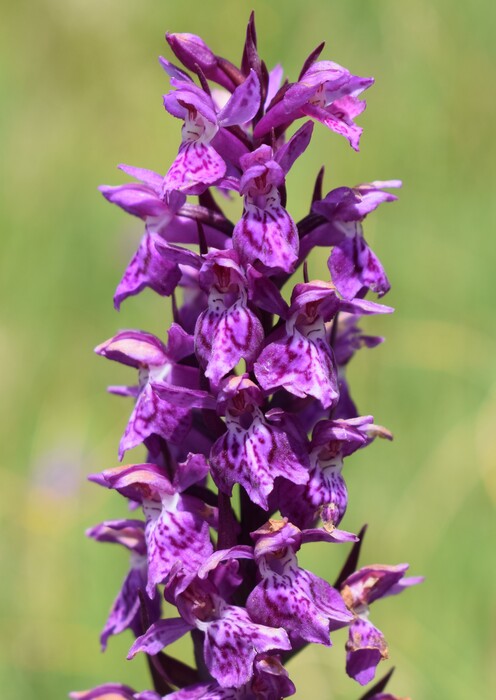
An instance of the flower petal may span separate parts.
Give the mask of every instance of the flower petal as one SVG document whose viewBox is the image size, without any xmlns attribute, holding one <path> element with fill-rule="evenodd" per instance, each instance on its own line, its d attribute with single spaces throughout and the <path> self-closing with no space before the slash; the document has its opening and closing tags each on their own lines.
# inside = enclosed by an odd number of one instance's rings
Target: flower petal
<svg viewBox="0 0 496 700">
<path fill-rule="evenodd" d="M 160 620 L 152 625 L 145 634 L 136 639 L 129 652 L 127 658 L 131 659 L 139 652 L 143 652 L 153 656 L 159 653 L 162 649 L 180 638 L 193 628 L 181 618 L 170 618 L 172 619 Z"/>
<path fill-rule="evenodd" d="M 182 142 L 177 156 L 166 175 L 164 179 L 164 192 L 169 192 L 177 190 L 190 195 L 198 195 L 205 191 L 209 186 L 214 184 L 224 176 L 226 171 L 226 163 L 210 144 L 200 141 Z"/>
<path fill-rule="evenodd" d="M 181 279 L 181 271 L 177 265 L 166 260 L 156 249 L 154 244 L 155 236 L 146 232 L 141 241 L 139 248 L 131 260 L 114 294 L 114 306 L 118 311 L 122 302 L 130 296 L 139 294 L 144 288 L 149 287 L 162 296 L 170 296 Z"/>
<path fill-rule="evenodd" d="M 320 400 L 323 406 L 327 408 L 335 404 L 338 398 L 337 378 L 333 355 L 329 346 L 325 340 L 318 338 L 311 340 L 296 329 L 292 335 L 270 344 L 263 350 L 254 366 L 255 375 L 260 384 L 266 391 L 271 392 L 281 387 L 298 397 L 312 396 Z"/>
<path fill-rule="evenodd" d="M 277 629 L 256 624 L 251 620 L 246 610 L 242 608 L 231 606 L 227 606 L 224 610 L 221 618 L 205 625 L 205 643 L 204 648 L 205 662 L 211 674 L 221 686 L 238 688 L 249 681 L 253 675 L 253 663 L 257 654 L 275 649 L 280 650 L 288 650 L 292 647 L 286 633 L 283 629 Z"/>
<path fill-rule="evenodd" d="M 250 202 L 245 202 L 245 211 L 240 221 L 236 224 L 233 234 L 233 246 L 238 251 L 243 262 L 253 263 L 257 258 L 269 269 L 276 271 L 292 272 L 298 258 L 298 251 L 299 245 L 297 228 L 289 213 L 279 204 L 272 205 L 268 204 L 263 209 Z"/>
<path fill-rule="evenodd" d="M 388 648 L 385 638 L 379 630 L 366 620 L 358 618 L 350 625 L 348 640 L 346 646 L 347 655 L 346 666 L 346 671 L 349 676 L 353 678 L 361 685 L 366 685 L 374 678 L 377 666 L 380 661 L 388 658 Z"/>
</svg>

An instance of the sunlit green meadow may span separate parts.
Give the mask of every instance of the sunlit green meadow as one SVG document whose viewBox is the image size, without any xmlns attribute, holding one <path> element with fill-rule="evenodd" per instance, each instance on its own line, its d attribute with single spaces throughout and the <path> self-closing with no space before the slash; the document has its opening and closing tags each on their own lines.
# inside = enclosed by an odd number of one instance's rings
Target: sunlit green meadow
<svg viewBox="0 0 496 700">
<path fill-rule="evenodd" d="M 392 317 L 367 320 L 367 328 L 388 336 L 385 345 L 357 356 L 350 373 L 359 407 L 395 432 L 395 442 L 376 444 L 347 463 L 350 505 L 344 525 L 352 531 L 369 522 L 362 562 L 411 563 L 412 573 L 427 576 L 421 587 L 375 605 L 372 619 L 385 633 L 391 648 L 391 664 L 398 666 L 390 689 L 418 700 L 464 700 L 496 696 L 495 578 L 496 426 L 495 238 L 495 4 L 485 0 L 457 4 L 449 0 L 345 0 L 251 0 L 175 3 L 157 0 L 3 0 L 0 30 L 1 275 L 0 356 L 2 364 L 0 517 L 2 527 L 0 597 L 0 695 L 11 700 L 48 700 L 110 680 L 126 682 L 137 689 L 149 687 L 144 660 L 124 661 L 131 637 L 112 638 L 106 655 L 99 652 L 98 635 L 127 566 L 126 555 L 116 548 L 86 541 L 83 530 L 105 518 L 124 516 L 125 504 L 118 496 L 86 483 L 86 474 L 117 464 L 116 447 L 131 405 L 105 393 L 105 385 L 129 379 L 128 371 L 94 356 L 91 348 L 123 327 L 140 327 L 163 336 L 169 322 L 169 303 L 148 292 L 125 303 L 119 315 L 112 308 L 112 293 L 140 235 L 142 226 L 102 200 L 95 187 L 125 181 L 115 164 L 124 162 L 165 172 L 177 149 L 180 125 L 160 107 L 168 83 L 155 57 L 167 51 L 164 30 L 200 33 L 218 52 L 237 60 L 250 8 L 256 9 L 261 50 L 269 65 L 282 61 L 290 78 L 295 78 L 305 57 L 323 38 L 328 42 L 325 56 L 377 81 L 360 122 L 365 128 L 360 155 L 353 152 L 341 138 L 320 127 L 310 149 L 289 177 L 289 199 L 295 219 L 306 214 L 316 170 L 326 163 L 326 189 L 376 179 L 403 178 L 400 202 L 384 206 L 366 222 L 366 236 L 385 264 L 394 288 L 387 300 L 398 310 Z M 315 647 L 302 653 L 288 666 L 301 699 L 358 699 L 361 689 L 344 675 L 344 632 L 337 632 L 333 649 Z M 310 544 L 301 561 L 331 581 L 346 553 L 343 548 Z M 310 264 L 311 277 L 327 275 L 323 251 Z"/>
</svg>

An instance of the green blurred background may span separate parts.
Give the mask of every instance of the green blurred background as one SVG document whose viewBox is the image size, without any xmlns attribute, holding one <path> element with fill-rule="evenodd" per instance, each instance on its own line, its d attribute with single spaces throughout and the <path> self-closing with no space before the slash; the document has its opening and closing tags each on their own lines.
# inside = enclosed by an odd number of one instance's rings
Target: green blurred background
<svg viewBox="0 0 496 700">
<path fill-rule="evenodd" d="M 237 60 L 250 8 L 256 9 L 261 51 L 270 67 L 280 60 L 293 80 L 308 52 L 325 38 L 325 56 L 378 81 L 367 97 L 368 109 L 359 121 L 365 128 L 360 155 L 353 152 L 342 138 L 318 126 L 312 147 L 290 175 L 289 200 L 295 219 L 306 213 L 316 170 L 326 163 L 325 189 L 374 179 L 403 178 L 400 202 L 383 207 L 366 221 L 366 236 L 383 261 L 394 287 L 387 301 L 398 309 L 393 317 L 369 320 L 366 328 L 388 336 L 383 347 L 359 354 L 350 371 L 358 406 L 395 432 L 394 444 L 378 444 L 350 459 L 346 469 L 351 501 L 345 524 L 348 530 L 369 522 L 363 563 L 410 561 L 413 574 L 426 574 L 425 585 L 375 606 L 372 619 L 386 634 L 397 671 L 390 688 L 399 694 L 427 700 L 495 697 L 495 622 L 494 507 L 496 499 L 496 399 L 494 307 L 495 227 L 495 4 L 489 0 L 455 3 L 451 0 L 335 0 L 246 0 L 178 3 L 155 0 L 3 0 L 0 30 L 0 130 L 2 181 L 0 354 L 2 365 L 1 559 L 0 697 L 47 700 L 109 680 L 124 681 L 139 689 L 149 686 L 143 660 L 124 661 L 131 637 L 112 638 L 106 655 L 99 654 L 98 634 L 128 564 L 124 552 L 85 540 L 83 528 L 126 512 L 121 498 L 85 483 L 86 473 L 117 465 L 116 446 L 131 406 L 105 393 L 105 385 L 130 378 L 128 372 L 94 357 L 91 348 L 122 327 L 140 327 L 164 336 L 170 304 L 148 292 L 125 303 L 119 316 L 112 308 L 112 294 L 141 232 L 141 224 L 104 202 L 95 187 L 126 180 L 114 167 L 120 161 L 165 172 L 177 150 L 180 126 L 160 105 L 168 84 L 156 56 L 167 51 L 164 30 L 198 32 L 220 53 Z M 344 675 L 344 632 L 334 634 L 335 648 L 309 648 L 289 666 L 298 687 L 297 698 L 358 698 L 361 689 Z M 301 559 L 321 575 L 332 579 L 345 554 L 344 549 L 311 545 Z M 327 274 L 323 252 L 309 266 L 314 278 Z"/>
</svg>

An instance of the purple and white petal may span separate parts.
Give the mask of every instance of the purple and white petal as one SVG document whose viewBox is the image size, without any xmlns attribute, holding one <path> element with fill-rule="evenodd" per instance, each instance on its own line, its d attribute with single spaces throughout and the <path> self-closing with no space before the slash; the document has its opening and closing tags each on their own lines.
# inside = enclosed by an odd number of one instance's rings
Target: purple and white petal
<svg viewBox="0 0 496 700">
<path fill-rule="evenodd" d="M 318 399 L 326 409 L 336 403 L 339 395 L 338 391 L 336 370 L 333 355 L 329 345 L 324 338 L 318 337 L 314 340 L 304 335 L 298 330 L 294 328 L 294 333 L 290 336 L 270 344 L 263 350 L 254 366 L 255 375 L 263 388 L 268 392 L 272 392 L 278 388 L 282 388 L 299 397 L 312 396 Z M 323 333 L 325 332 L 321 323 Z"/>
<path fill-rule="evenodd" d="M 303 455 L 296 452 L 287 433 L 277 425 L 269 423 L 258 409 L 239 421 L 233 419 L 228 422 L 228 431 L 213 444 L 210 456 L 212 475 L 217 486 L 225 493 L 230 494 L 235 483 L 241 484 L 253 501 L 264 509 L 268 508 L 268 496 L 272 491 L 276 477 L 283 477 L 296 484 L 301 484 L 307 482 L 308 476 Z M 243 428 L 243 421 L 251 422 L 248 428 Z"/>
<path fill-rule="evenodd" d="M 198 627 L 205 632 L 205 641 L 204 646 L 205 662 L 211 674 L 221 686 L 239 688 L 253 677 L 253 663 L 257 654 L 274 650 L 289 650 L 291 645 L 286 633 L 282 628 L 277 629 L 257 624 L 253 622 L 245 609 L 240 607 L 226 606 L 222 612 L 220 619 L 204 623 L 198 623 Z"/>
<path fill-rule="evenodd" d="M 177 156 L 164 178 L 164 193 L 175 191 L 180 191 L 187 195 L 197 195 L 202 193 L 210 186 L 218 182 L 226 173 L 226 163 L 210 143 L 198 140 L 190 140 L 182 143 Z"/>
</svg>

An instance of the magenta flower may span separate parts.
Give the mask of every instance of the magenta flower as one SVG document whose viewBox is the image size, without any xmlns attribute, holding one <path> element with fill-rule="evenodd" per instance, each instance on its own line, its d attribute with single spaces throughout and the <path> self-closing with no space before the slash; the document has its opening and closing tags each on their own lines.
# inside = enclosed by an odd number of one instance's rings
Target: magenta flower
<svg viewBox="0 0 496 700">
<path fill-rule="evenodd" d="M 151 673 L 151 687 L 140 691 L 114 682 L 70 695 L 76 700 L 281 700 L 296 693 L 284 664 L 310 642 L 331 647 L 337 629 L 347 627 L 346 672 L 361 685 L 370 682 L 389 649 L 382 633 L 369 619 L 369 605 L 421 581 L 405 577 L 407 565 L 357 567 L 365 527 L 356 535 L 342 528 L 350 500 L 346 480 L 355 450 L 368 448 L 376 437 L 391 439 L 391 434 L 357 409 L 348 382 L 348 366 L 359 349 L 377 347 L 383 339 L 360 330 L 361 317 L 392 313 L 393 309 L 365 298 L 370 291 L 382 297 L 390 288 L 383 266 L 364 240 L 362 222 L 380 204 L 397 198 L 385 190 L 401 186 L 399 181 L 375 182 L 353 188 L 339 187 L 322 197 L 323 170 L 307 194 L 312 210 L 298 222 L 288 190 L 295 162 L 311 145 L 314 120 L 343 135 L 357 151 L 362 129 L 354 123 L 366 104 L 358 97 L 373 83 L 328 60 L 318 61 L 323 44 L 308 57 L 296 82 L 284 81 L 280 64 L 269 70 L 259 54 L 254 15 L 250 16 L 239 66 L 218 54 L 199 35 L 166 33 L 166 39 L 181 67 L 159 58 L 173 88 L 164 97 L 165 110 L 183 123 L 178 154 L 164 176 L 146 169 L 120 166 L 135 182 L 100 188 L 105 198 L 142 222 L 141 241 L 115 292 L 114 306 L 148 288 L 169 299 L 172 319 L 166 342 L 143 330 L 122 330 L 96 348 L 96 353 L 138 371 L 134 385 L 109 387 L 110 392 L 131 398 L 135 403 L 119 446 L 119 457 L 143 444 L 147 454 L 136 463 L 107 468 L 89 479 L 124 496 L 126 506 L 143 517 L 108 520 L 87 531 L 94 540 L 120 544 L 130 553 L 130 566 L 100 636 L 103 649 L 110 636 L 129 631 L 134 636 L 128 658 L 144 653 Z M 333 585 L 305 567 L 300 550 L 315 541 L 352 548 Z M 309 279 L 307 256 L 316 247 L 325 247 L 329 274 L 324 280 Z M 193 667 L 178 659 L 170 646 L 187 634 L 191 639 L 195 659 Z M 391 672 L 368 690 L 361 700 L 396 700 L 385 688 Z M 219 205 L 223 199 L 239 205 L 239 219 L 231 221 Z"/>
<path fill-rule="evenodd" d="M 343 187 L 332 191 L 322 200 L 314 203 L 313 210 L 324 217 L 330 223 L 319 230 L 319 236 L 313 239 L 313 245 L 327 244 L 331 241 L 335 243 L 328 264 L 334 282 L 340 293 L 347 299 L 352 299 L 363 289 L 369 289 L 381 296 L 389 291 L 390 285 L 381 263 L 366 243 L 363 234 L 362 222 L 366 215 L 375 209 L 383 202 L 395 201 L 397 197 L 383 190 L 384 187 L 390 188 L 401 187 L 402 182 L 396 180 L 360 185 L 352 189 Z"/>
<path fill-rule="evenodd" d="M 152 435 L 157 435 L 165 439 L 180 442 L 189 430 L 191 409 L 176 406 L 158 396 L 153 390 L 154 385 L 168 384 L 174 386 L 194 387 L 198 382 L 198 372 L 194 368 L 178 364 L 180 360 L 193 353 L 193 339 L 174 323 L 169 330 L 169 342 L 166 347 L 156 336 L 139 331 L 123 331 L 97 347 L 94 352 L 110 359 L 139 369 L 138 386 L 111 386 L 108 391 L 119 395 L 135 397 L 136 403 L 120 443 L 119 456 L 121 460 L 126 451 L 140 444 Z"/>
<path fill-rule="evenodd" d="M 377 665 L 382 660 L 388 658 L 388 647 L 385 639 L 381 632 L 368 620 L 369 605 L 380 598 L 397 594 L 409 587 L 423 581 L 423 577 L 403 577 L 408 568 L 408 564 L 402 564 L 395 566 L 372 565 L 359 570 L 349 576 L 341 585 L 341 594 L 349 609 L 355 613 L 356 617 L 350 626 L 348 642 L 346 646 L 347 654 L 346 670 L 348 674 L 362 685 L 366 684 L 374 678 Z"/>
<path fill-rule="evenodd" d="M 270 521 L 252 535 L 256 540 L 254 555 L 260 572 L 261 580 L 249 596 L 247 602 L 247 608 L 253 619 L 272 626 L 280 626 L 286 629 L 291 640 L 297 644 L 303 641 L 318 643 L 330 646 L 329 632 L 351 623 L 352 618 L 339 593 L 325 581 L 308 571 L 298 567 L 296 553 L 305 541 L 336 541 L 332 535 L 323 531 L 302 531 L 286 521 Z M 356 539 L 352 534 L 338 541 L 352 541 Z"/>
<path fill-rule="evenodd" d="M 138 638 L 131 648 L 129 658 L 141 651 L 153 655 L 194 628 L 202 632 L 204 636 L 204 643 L 203 647 L 205 662 L 210 673 L 222 687 L 238 688 L 249 682 L 253 675 L 253 664 L 257 655 L 273 650 L 287 650 L 291 648 L 286 632 L 280 628 L 274 628 L 254 623 L 245 608 L 229 605 L 215 585 L 208 580 L 197 580 L 176 597 L 176 603 L 181 614 L 181 618 L 168 619 L 157 622 L 142 636 Z"/>
<path fill-rule="evenodd" d="M 129 572 L 124 580 L 122 588 L 115 600 L 100 638 L 102 650 L 106 649 L 108 638 L 112 635 L 119 634 L 127 629 L 131 629 L 135 634 L 139 634 L 141 629 L 140 609 L 141 605 L 139 594 L 145 590 L 148 576 L 147 553 L 145 538 L 145 525 L 142 521 L 134 520 L 115 520 L 105 522 L 90 529 L 85 533 L 90 537 L 98 541 L 116 543 L 120 544 L 129 550 L 131 554 L 131 566 Z M 145 597 L 148 617 L 154 620 L 160 618 L 160 603 L 158 599 L 152 601 L 149 597 Z"/>
<path fill-rule="evenodd" d="M 352 75 L 348 70 L 337 64 L 330 61 L 320 61 L 312 64 L 303 74 L 297 82 L 290 85 L 279 101 L 274 100 L 255 130 L 255 135 L 259 137 L 282 125 L 287 126 L 299 118 L 311 117 L 347 139 L 352 147 L 357 151 L 362 129 L 354 124 L 354 118 L 363 112 L 366 106 L 366 102 L 358 100 L 358 95 L 372 85 L 374 81 L 372 78 L 362 78 Z"/>
<path fill-rule="evenodd" d="M 299 242 L 296 224 L 281 203 L 280 188 L 285 184 L 285 176 L 296 158 L 304 151 L 310 140 L 312 132 L 312 124 L 307 122 L 292 138 L 287 144 L 274 155 L 271 147 L 263 145 L 251 153 L 242 156 L 240 161 L 243 171 L 238 190 L 244 197 L 244 210 L 242 218 L 235 227 L 233 233 L 233 244 L 244 262 L 260 261 L 270 274 L 280 271 L 292 272 L 298 258 Z"/>
<path fill-rule="evenodd" d="M 171 84 L 176 89 L 164 96 L 164 107 L 173 116 L 183 120 L 182 139 L 178 155 L 163 180 L 163 193 L 178 191 L 187 194 L 200 194 L 211 185 L 219 183 L 226 173 L 227 165 L 223 157 L 216 149 L 213 142 L 219 130 L 232 126 L 238 126 L 251 121 L 259 109 L 260 101 L 260 85 L 256 75 L 253 71 L 249 76 L 234 92 L 224 107 L 219 112 L 211 97 L 195 85 L 191 79 L 171 77 Z"/>
<path fill-rule="evenodd" d="M 294 289 L 284 335 L 264 348 L 255 366 L 256 379 L 267 392 L 281 387 L 299 397 L 312 396 L 320 401 L 324 408 L 328 408 L 336 404 L 339 397 L 337 375 L 334 357 L 329 343 L 326 325 L 340 310 L 364 314 L 385 313 L 393 312 L 391 308 L 359 299 L 347 302 L 340 299 L 331 283 L 315 282 L 311 284 L 298 284 Z"/>
<path fill-rule="evenodd" d="M 183 493 L 191 486 L 204 480 L 208 472 L 208 466 L 204 457 L 200 455 L 189 455 L 186 462 L 178 465 L 173 482 L 168 479 L 163 469 L 153 464 L 148 464 L 125 466 L 107 470 L 90 478 L 98 483 L 118 491 L 131 500 L 142 504 L 146 520 L 145 540 L 148 563 L 148 578 L 146 589 L 150 598 L 155 597 L 156 585 L 164 582 L 170 574 L 180 572 L 185 576 L 194 576 L 203 562 L 213 552 L 209 534 L 208 520 L 213 521 L 214 512 L 204 502 L 195 497 Z"/>
<path fill-rule="evenodd" d="M 213 445 L 210 458 L 212 476 L 220 490 L 229 495 L 235 482 L 241 484 L 253 502 L 265 509 L 269 508 L 267 498 L 273 488 L 275 477 L 284 477 L 296 484 L 305 483 L 308 479 L 307 465 L 308 461 L 303 439 L 285 430 L 282 416 L 277 411 L 264 414 L 260 407 L 263 401 L 263 395 L 259 387 L 244 375 L 226 380 L 219 396 L 220 405 L 224 407 L 227 431 Z"/>
</svg>

